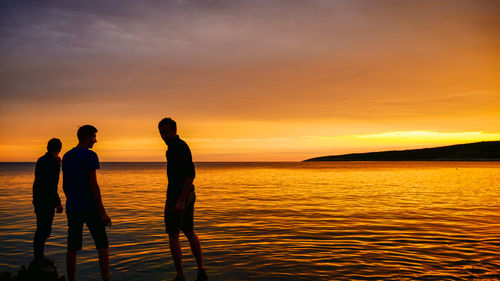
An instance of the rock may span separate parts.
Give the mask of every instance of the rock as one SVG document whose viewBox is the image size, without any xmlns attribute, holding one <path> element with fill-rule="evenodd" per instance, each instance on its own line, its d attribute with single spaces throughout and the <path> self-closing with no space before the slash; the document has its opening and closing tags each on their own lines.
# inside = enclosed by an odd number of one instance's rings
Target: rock
<svg viewBox="0 0 500 281">
<path fill-rule="evenodd" d="M 49 260 L 47 260 L 41 264 L 39 264 L 35 261 L 32 261 L 28 267 L 28 269 L 23 265 L 16 275 L 12 276 L 11 272 L 4 272 L 0 277 L 0 281 L 65 281 L 65 277 L 58 274 L 54 262 Z"/>
</svg>

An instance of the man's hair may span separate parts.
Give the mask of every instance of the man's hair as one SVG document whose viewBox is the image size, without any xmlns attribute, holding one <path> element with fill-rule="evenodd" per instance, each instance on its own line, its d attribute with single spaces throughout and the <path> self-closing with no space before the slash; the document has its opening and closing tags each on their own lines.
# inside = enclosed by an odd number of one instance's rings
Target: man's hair
<svg viewBox="0 0 500 281">
<path fill-rule="evenodd" d="M 83 125 L 78 129 L 77 134 L 78 140 L 83 140 L 85 136 L 91 136 L 96 133 L 97 133 L 97 129 L 94 126 L 90 125 Z"/>
<path fill-rule="evenodd" d="M 49 140 L 47 146 L 47 151 L 50 152 L 60 152 L 62 147 L 62 142 L 57 138 L 53 138 Z"/>
<path fill-rule="evenodd" d="M 158 128 L 159 128 L 165 125 L 168 125 L 170 129 L 171 129 L 175 131 L 177 130 L 176 123 L 174 120 L 168 117 L 163 119 L 158 123 Z"/>
</svg>

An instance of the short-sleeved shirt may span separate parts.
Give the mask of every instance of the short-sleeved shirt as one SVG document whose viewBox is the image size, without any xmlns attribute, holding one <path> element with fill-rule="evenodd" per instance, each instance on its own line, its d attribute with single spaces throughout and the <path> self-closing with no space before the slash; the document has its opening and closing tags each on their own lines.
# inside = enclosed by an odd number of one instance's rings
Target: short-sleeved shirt
<svg viewBox="0 0 500 281">
<path fill-rule="evenodd" d="M 69 151 L 63 156 L 62 165 L 64 185 L 63 187 L 67 199 L 66 202 L 66 211 L 83 211 L 96 210 L 98 206 L 93 197 L 90 188 L 90 172 L 100 168 L 99 160 L 97 154 L 88 148 L 76 147 Z"/>
<path fill-rule="evenodd" d="M 175 138 L 167 142 L 168 148 L 166 152 L 168 185 L 167 192 L 167 201 L 176 202 L 178 199 L 182 190 L 186 176 L 195 179 L 195 169 L 190 149 L 186 143 L 177 136 Z"/>
<path fill-rule="evenodd" d="M 61 204 L 61 201 L 57 192 L 59 179 L 60 169 L 60 159 L 57 157 L 55 157 L 49 153 L 47 153 L 39 158 L 36 163 L 35 170 L 35 179 L 33 185 L 33 205 L 41 207 L 55 207 Z"/>
</svg>

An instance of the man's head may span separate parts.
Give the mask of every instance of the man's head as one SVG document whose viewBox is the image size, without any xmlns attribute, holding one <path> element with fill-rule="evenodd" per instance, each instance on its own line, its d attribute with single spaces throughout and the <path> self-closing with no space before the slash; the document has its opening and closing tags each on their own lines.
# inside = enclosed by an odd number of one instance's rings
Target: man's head
<svg viewBox="0 0 500 281">
<path fill-rule="evenodd" d="M 176 123 L 173 119 L 167 117 L 167 118 L 162 119 L 158 124 L 158 128 L 161 136 L 163 140 L 167 143 L 167 140 L 174 138 L 177 134 L 177 130 Z"/>
<path fill-rule="evenodd" d="M 49 140 L 47 146 L 47 151 L 57 156 L 61 150 L 62 146 L 62 142 L 57 138 L 53 138 Z"/>
<path fill-rule="evenodd" d="M 88 148 L 92 148 L 95 142 L 96 143 L 97 141 L 96 136 L 97 130 L 94 126 L 90 125 L 84 125 L 79 128 L 77 132 L 77 136 L 79 141 L 79 146 L 87 147 Z"/>
</svg>

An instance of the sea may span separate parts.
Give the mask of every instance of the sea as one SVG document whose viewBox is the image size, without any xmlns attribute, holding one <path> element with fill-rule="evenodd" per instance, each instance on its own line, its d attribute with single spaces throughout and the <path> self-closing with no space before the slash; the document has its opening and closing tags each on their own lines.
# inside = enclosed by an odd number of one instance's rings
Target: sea
<svg viewBox="0 0 500 281">
<path fill-rule="evenodd" d="M 500 162 L 272 162 L 239 163 L 196 163 L 196 186 L 195 230 L 200 238 L 209 280 L 500 280 Z M 108 231 L 112 280 L 171 280 L 176 276 L 164 228 L 163 212 L 167 186 L 166 163 L 101 163 L 98 178 L 105 207 L 113 222 Z M 34 175 L 34 163 L 0 163 L 0 272 L 9 271 L 13 273 L 33 259 L 32 241 L 35 230 L 35 215 L 31 201 Z M 55 261 L 60 274 L 66 275 L 65 260 L 67 225 L 65 213 L 55 216 L 51 236 L 47 242 L 45 254 Z M 84 227 L 83 250 L 79 251 L 77 261 L 77 280 L 101 280 L 96 250 L 88 230 Z M 185 270 L 188 281 L 196 278 L 197 267 L 186 238 L 181 236 Z M 65 202 L 60 181 L 59 194 Z"/>
</svg>

